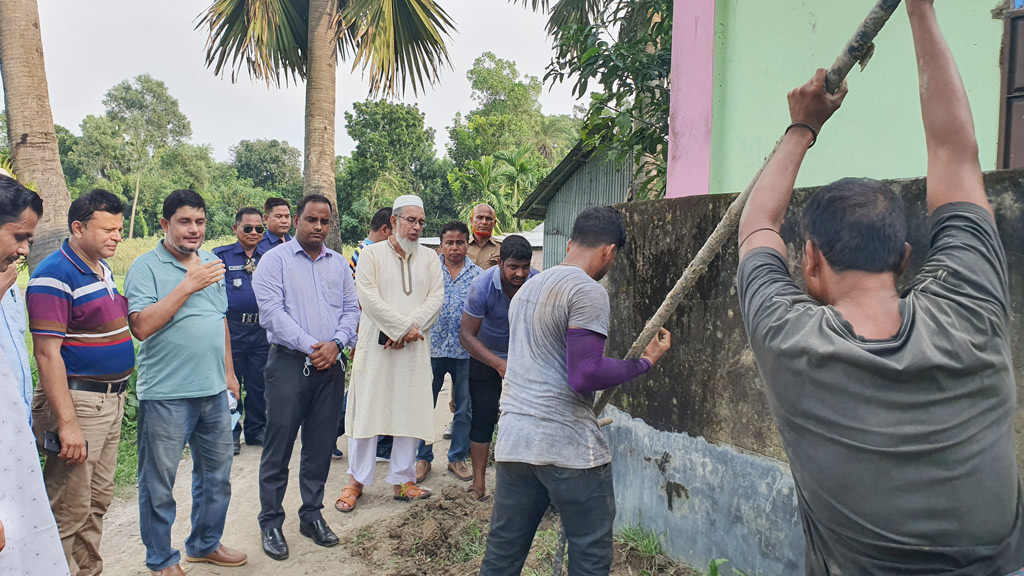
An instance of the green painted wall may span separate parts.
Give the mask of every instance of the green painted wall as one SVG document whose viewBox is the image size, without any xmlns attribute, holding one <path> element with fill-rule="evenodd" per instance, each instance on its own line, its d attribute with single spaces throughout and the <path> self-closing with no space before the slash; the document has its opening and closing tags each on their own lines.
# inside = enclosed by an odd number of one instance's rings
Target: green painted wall
<svg viewBox="0 0 1024 576">
<path fill-rule="evenodd" d="M 858 24 L 874 5 L 876 0 L 716 0 L 716 12 L 713 128 L 710 190 L 713 194 L 743 191 L 789 122 L 786 92 L 807 80 L 818 67 L 829 67 Z M 818 142 L 806 159 L 796 186 L 807 187 L 824 184 L 848 175 L 890 179 L 924 176 L 927 167 L 917 88 L 916 64 L 906 12 L 901 6 L 876 40 L 876 53 L 865 71 L 854 70 L 848 79 L 850 92 L 842 107 L 825 127 Z M 943 0 L 935 3 L 940 23 L 958 63 L 971 100 L 983 169 L 992 171 L 996 166 L 1001 81 L 999 59 L 1004 24 L 990 15 L 999 0 Z"/>
</svg>

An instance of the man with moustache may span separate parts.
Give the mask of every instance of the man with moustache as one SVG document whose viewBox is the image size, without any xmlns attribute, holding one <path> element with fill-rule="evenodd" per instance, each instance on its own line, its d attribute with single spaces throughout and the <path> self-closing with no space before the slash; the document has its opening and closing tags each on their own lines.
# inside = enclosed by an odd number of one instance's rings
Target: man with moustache
<svg viewBox="0 0 1024 576">
<path fill-rule="evenodd" d="M 125 279 L 129 327 L 139 342 L 137 393 L 139 399 L 138 426 L 140 527 L 149 570 L 156 576 L 179 576 L 185 573 L 179 565 L 180 553 L 171 546 L 171 529 L 177 508 L 172 491 L 182 451 L 188 443 L 193 461 L 192 530 L 186 541 L 186 561 L 238 567 L 247 561 L 246 555 L 221 544 L 231 489 L 232 442 L 227 390 L 239 397 L 240 392 L 230 355 L 230 337 L 226 322 L 227 300 L 224 282 L 224 264 L 214 254 L 199 249 L 204 239 L 207 220 L 205 200 L 193 190 L 175 190 L 164 201 L 161 225 L 166 237 L 152 250 L 135 259 Z"/>
<path fill-rule="evenodd" d="M 394 437 L 387 482 L 393 485 L 394 498 L 405 501 L 427 498 L 431 493 L 416 485 L 415 460 L 420 440 L 434 441 L 433 411 L 425 408 L 432 404 L 429 330 L 437 319 L 444 301 L 444 286 L 440 262 L 435 251 L 419 244 L 425 215 L 421 198 L 405 194 L 394 201 L 391 223 L 394 233 L 387 241 L 373 244 L 363 251 L 356 272 L 356 287 L 362 312 L 359 328 L 359 351 L 355 359 L 346 417 L 346 428 L 350 436 L 349 447 L 350 481 L 334 505 L 342 512 L 352 512 L 365 485 L 371 484 L 374 480 L 377 435 L 390 435 Z"/>
<path fill-rule="evenodd" d="M 447 374 L 452 377 L 452 400 L 455 407 L 451 430 L 451 442 L 448 454 L 448 469 L 462 481 L 472 480 L 472 472 L 464 461 L 469 454 L 470 411 L 469 383 L 468 379 L 470 356 L 460 343 L 459 336 L 463 308 L 471 285 L 482 270 L 466 257 L 469 233 L 467 226 L 461 221 L 452 221 L 445 225 L 440 231 L 441 247 L 440 259 L 444 282 L 444 301 L 439 318 L 432 328 L 430 340 L 434 406 Z M 416 464 L 417 481 L 422 482 L 429 471 L 433 460 L 433 446 L 421 441 Z"/>
<path fill-rule="evenodd" d="M 259 246 L 265 230 L 262 216 L 256 208 L 246 207 L 237 211 L 232 229 L 238 239 L 236 243 L 216 248 L 212 252 L 224 262 L 228 304 L 227 318 L 231 341 L 231 353 L 235 374 L 246 391 L 244 401 L 244 426 L 246 444 L 254 446 L 262 445 L 266 420 L 266 409 L 264 397 L 264 370 L 269 349 L 266 331 L 259 324 L 259 310 L 252 286 L 252 276 L 263 253 Z M 240 453 L 240 439 L 243 428 L 243 422 L 238 422 L 233 431 L 233 448 L 236 455 Z"/>
<path fill-rule="evenodd" d="M 59 534 L 49 507 L 34 440 L 25 413 L 21 386 L 4 359 L 0 357 L 0 472 L 0 575 L 44 574 L 57 576 L 68 575 L 68 566 L 61 549 Z M 0 274 L 5 273 L 22 257 L 28 255 L 35 228 L 44 211 L 42 199 L 10 177 L 0 173 Z"/>
<path fill-rule="evenodd" d="M 290 553 L 282 529 L 285 513 L 282 505 L 288 482 L 288 466 L 299 428 L 302 432 L 299 487 L 302 501 L 299 511 L 300 533 L 324 548 L 336 545 L 340 542 L 322 516 L 324 487 L 329 471 L 336 430 L 341 413 L 345 379 L 345 365 L 339 359 L 342 349 L 355 344 L 359 314 L 355 287 L 345 257 L 323 245 L 330 227 L 332 207 L 328 199 L 320 195 L 307 195 L 298 203 L 294 238 L 265 254 L 253 277 L 253 287 L 260 311 L 260 323 L 270 334 L 271 347 L 266 368 L 267 430 L 260 468 L 260 504 L 259 522 L 264 553 L 276 560 L 285 560 Z"/>
<path fill-rule="evenodd" d="M 499 400 L 506 371 L 509 337 L 509 307 L 511 300 L 527 280 L 539 272 L 531 267 L 532 247 L 523 236 L 512 235 L 505 238 L 501 245 L 498 265 L 481 273 L 470 288 L 461 321 L 460 338 L 462 345 L 470 355 L 468 380 L 472 415 L 469 437 L 473 471 L 473 482 L 468 490 L 476 500 L 483 498 L 486 490 L 485 477 L 491 442 L 499 415 Z"/>
<path fill-rule="evenodd" d="M 118 196 L 98 188 L 74 200 L 68 212 L 69 236 L 59 250 L 44 258 L 36 268 L 27 287 L 28 311 L 40 381 L 33 400 L 34 428 L 38 446 L 46 448 L 45 435 L 56 433 L 60 440 L 60 453 L 50 453 L 43 472 L 51 507 L 60 532 L 65 555 L 73 576 L 91 576 L 101 573 L 103 565 L 99 550 L 104 515 L 112 499 L 126 388 L 134 367 L 135 353 L 127 322 L 128 302 L 117 290 L 111 269 L 103 259 L 113 257 L 122 238 L 124 204 Z"/>
<path fill-rule="evenodd" d="M 486 204 L 479 204 L 472 209 L 471 216 L 471 235 L 466 255 L 481 269 L 486 270 L 497 264 L 500 257 L 500 249 L 502 241 L 495 239 L 492 235 L 496 222 L 496 214 L 493 208 Z"/>
<path fill-rule="evenodd" d="M 266 229 L 258 246 L 261 253 L 265 254 L 271 249 L 292 239 L 288 232 L 292 223 L 289 203 L 285 198 L 273 197 L 265 200 L 263 215 L 266 225 Z"/>
</svg>

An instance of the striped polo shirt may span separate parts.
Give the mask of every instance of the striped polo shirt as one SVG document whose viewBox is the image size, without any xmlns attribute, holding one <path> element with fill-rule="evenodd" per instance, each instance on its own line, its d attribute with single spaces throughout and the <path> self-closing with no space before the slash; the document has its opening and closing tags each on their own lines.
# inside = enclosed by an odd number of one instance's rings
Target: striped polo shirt
<svg viewBox="0 0 1024 576">
<path fill-rule="evenodd" d="M 59 337 L 63 339 L 61 353 L 68 377 L 84 378 L 105 382 L 118 381 L 131 376 L 135 361 L 134 345 L 127 324 L 128 303 L 126 298 L 118 292 L 109 266 L 101 261 L 103 276 L 93 272 L 73 250 L 65 239 L 60 249 L 43 259 L 36 268 L 29 282 L 26 294 L 30 331 L 34 335 Z"/>
</svg>

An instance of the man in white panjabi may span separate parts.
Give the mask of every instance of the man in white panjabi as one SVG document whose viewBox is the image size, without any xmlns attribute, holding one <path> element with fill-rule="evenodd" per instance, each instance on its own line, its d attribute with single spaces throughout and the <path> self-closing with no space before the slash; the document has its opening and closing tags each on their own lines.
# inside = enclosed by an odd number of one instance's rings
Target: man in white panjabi
<svg viewBox="0 0 1024 576">
<path fill-rule="evenodd" d="M 444 287 L 440 262 L 434 250 L 419 245 L 425 215 L 421 198 L 406 194 L 395 200 L 391 219 L 392 235 L 385 241 L 376 243 L 362 250 L 356 272 L 356 288 L 362 311 L 358 335 L 359 347 L 356 355 L 348 396 L 346 427 L 350 435 L 349 447 L 350 481 L 335 504 L 338 511 L 349 512 L 353 510 L 364 486 L 373 483 L 375 469 L 377 435 L 392 435 L 394 440 L 387 482 L 393 485 L 395 499 L 408 501 L 430 497 L 430 492 L 416 485 L 415 458 L 420 440 L 434 442 L 433 404 L 429 330 L 438 317 L 444 300 Z"/>
<path fill-rule="evenodd" d="M 23 576 L 28 575 L 67 576 L 69 571 L 54 518 L 51 511 L 42 476 L 35 440 L 26 416 L 22 385 L 15 377 L 4 355 L 0 353 L 0 576 Z M 43 203 L 37 194 L 24 187 L 0 169 L 0 273 L 5 272 L 21 258 L 28 255 L 30 242 L 43 211 Z"/>
</svg>

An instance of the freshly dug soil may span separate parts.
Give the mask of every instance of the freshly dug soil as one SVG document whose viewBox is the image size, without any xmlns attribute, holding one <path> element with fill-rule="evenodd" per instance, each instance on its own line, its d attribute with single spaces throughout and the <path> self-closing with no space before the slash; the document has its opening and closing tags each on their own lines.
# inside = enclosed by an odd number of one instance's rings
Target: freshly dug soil
<svg viewBox="0 0 1024 576">
<path fill-rule="evenodd" d="M 478 574 L 486 543 L 492 507 L 490 500 L 478 503 L 470 499 L 461 486 L 446 486 L 430 499 L 414 503 L 407 511 L 365 528 L 345 543 L 350 553 L 379 570 L 378 574 L 386 576 L 474 576 Z M 611 576 L 699 576 L 698 572 L 674 563 L 664 556 L 641 555 L 617 540 Z M 557 546 L 558 516 L 550 511 L 542 521 L 523 572 L 523 576 L 547 576 L 551 574 L 553 556 Z M 562 572 L 567 575 L 567 559 Z"/>
</svg>

